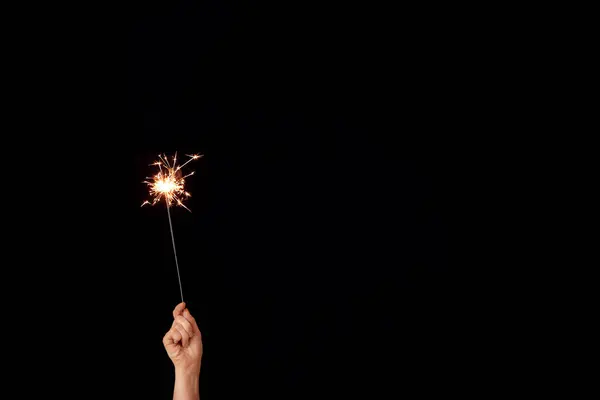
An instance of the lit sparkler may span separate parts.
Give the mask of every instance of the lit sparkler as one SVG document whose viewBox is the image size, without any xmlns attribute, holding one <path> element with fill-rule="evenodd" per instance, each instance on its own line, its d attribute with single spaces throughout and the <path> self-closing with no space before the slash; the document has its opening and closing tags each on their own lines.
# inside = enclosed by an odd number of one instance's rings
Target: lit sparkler
<svg viewBox="0 0 600 400">
<path fill-rule="evenodd" d="M 142 182 L 149 186 L 149 194 L 153 197 L 152 201 L 144 201 L 141 206 L 148 204 L 155 205 L 164 198 L 166 205 L 171 235 L 180 288 L 181 298 L 183 303 L 183 296 L 180 276 L 175 245 L 174 237 L 170 214 L 170 208 L 172 204 L 180 206 L 191 212 L 189 208 L 183 204 L 183 201 L 192 195 L 184 189 L 185 179 L 195 173 L 193 171 L 184 176 L 182 170 L 188 163 L 203 156 L 195 154 L 187 155 L 190 159 L 181 165 L 177 166 L 177 153 L 175 153 L 171 165 L 165 155 L 159 155 L 159 160 L 150 166 L 157 166 L 159 170 L 156 176 L 145 178 L 149 180 Z"/>
<path fill-rule="evenodd" d="M 183 177 L 182 168 L 190 162 L 203 156 L 201 155 L 187 155 L 191 158 L 178 167 L 177 163 L 177 154 L 174 155 L 171 165 L 165 155 L 159 155 L 159 160 L 150 165 L 159 167 L 159 171 L 153 178 L 147 177 L 148 180 L 143 182 L 149 186 L 150 194 L 153 198 L 152 201 L 145 201 L 142 206 L 149 204 L 154 205 L 164 198 L 168 207 L 174 203 L 185 208 L 189 211 L 191 210 L 183 204 L 182 200 L 191 197 L 190 193 L 184 190 L 185 179 L 195 173 L 193 171 Z"/>
</svg>

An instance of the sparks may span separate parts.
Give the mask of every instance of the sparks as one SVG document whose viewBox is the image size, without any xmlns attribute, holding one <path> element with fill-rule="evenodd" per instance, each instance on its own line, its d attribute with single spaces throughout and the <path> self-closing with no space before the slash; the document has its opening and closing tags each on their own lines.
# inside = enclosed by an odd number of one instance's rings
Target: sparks
<svg viewBox="0 0 600 400">
<path fill-rule="evenodd" d="M 156 175 L 143 182 L 149 186 L 149 194 L 153 197 L 152 201 L 144 201 L 141 206 L 148 204 L 155 205 L 164 198 L 169 208 L 173 203 L 190 211 L 183 203 L 184 200 L 192 196 L 190 193 L 184 190 L 185 179 L 195 173 L 193 171 L 187 175 L 183 176 L 181 169 L 190 162 L 202 157 L 202 155 L 193 154 L 187 156 L 191 158 L 181 165 L 177 166 L 177 154 L 176 152 L 170 164 L 166 155 L 159 155 L 159 161 L 154 162 L 151 166 L 156 166 L 160 169 Z"/>
</svg>

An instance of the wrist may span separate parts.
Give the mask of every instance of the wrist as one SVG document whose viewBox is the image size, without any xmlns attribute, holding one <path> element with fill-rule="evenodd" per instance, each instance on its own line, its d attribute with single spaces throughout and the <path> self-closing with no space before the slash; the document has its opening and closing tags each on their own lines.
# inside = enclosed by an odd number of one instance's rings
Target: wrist
<svg viewBox="0 0 600 400">
<path fill-rule="evenodd" d="M 196 365 L 198 366 L 175 366 L 175 372 L 176 378 L 179 377 L 183 379 L 194 378 L 198 378 L 200 373 L 200 364 Z"/>
<path fill-rule="evenodd" d="M 175 371 L 174 399 L 180 400 L 195 399 L 199 399 L 199 369 L 191 368 L 176 368 Z"/>
</svg>

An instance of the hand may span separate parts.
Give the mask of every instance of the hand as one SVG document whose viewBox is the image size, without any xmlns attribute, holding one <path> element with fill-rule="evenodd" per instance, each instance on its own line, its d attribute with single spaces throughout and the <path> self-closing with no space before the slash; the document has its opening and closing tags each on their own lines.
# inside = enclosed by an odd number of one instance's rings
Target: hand
<svg viewBox="0 0 600 400">
<path fill-rule="evenodd" d="M 177 372 L 183 372 L 192 374 L 198 376 L 200 372 L 201 360 L 203 349 L 200 331 L 194 318 L 186 307 L 185 303 L 182 302 L 176 306 L 173 312 L 174 321 L 171 328 L 166 334 L 163 339 L 163 343 L 168 355 L 173 363 Z"/>
</svg>

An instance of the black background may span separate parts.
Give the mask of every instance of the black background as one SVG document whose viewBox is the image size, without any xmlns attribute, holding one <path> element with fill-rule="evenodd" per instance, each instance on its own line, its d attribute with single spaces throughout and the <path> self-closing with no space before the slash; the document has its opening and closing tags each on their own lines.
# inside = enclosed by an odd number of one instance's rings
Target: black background
<svg viewBox="0 0 600 400">
<path fill-rule="evenodd" d="M 281 4 L 185 1 L 132 3 L 114 10 L 91 10 L 61 34 L 69 46 L 47 47 L 46 60 L 70 60 L 46 72 L 43 121 L 53 127 L 35 140 L 49 146 L 42 149 L 44 166 L 37 190 L 56 194 L 57 185 L 69 195 L 47 196 L 43 206 L 32 207 L 26 214 L 39 226 L 35 234 L 41 241 L 37 255 L 54 268 L 42 268 L 37 281 L 43 287 L 41 307 L 49 313 L 48 330 L 65 342 L 72 365 L 63 374 L 89 390 L 110 392 L 114 398 L 171 398 L 174 372 L 160 340 L 171 324 L 171 309 L 181 300 L 164 205 L 140 208 L 148 193 L 143 181 L 158 153 L 202 153 L 204 157 L 188 165 L 197 174 L 187 179 L 192 214 L 180 208 L 172 211 L 184 296 L 202 331 L 205 351 L 200 382 L 202 399 L 238 398 L 387 397 L 413 393 L 461 393 L 473 385 L 479 351 L 472 351 L 481 329 L 473 325 L 478 299 L 472 295 L 474 275 L 463 266 L 478 252 L 474 243 L 464 243 L 464 207 L 476 207 L 478 198 L 464 196 L 465 157 L 479 141 L 462 139 L 462 132 L 480 129 L 479 87 L 472 79 L 480 59 L 474 59 L 473 28 L 461 24 L 461 9 L 403 7 L 392 11 L 364 5 Z M 57 364 L 66 357 L 62 347 L 53 347 Z M 63 334 L 57 323 L 64 320 L 75 333 Z M 458 248 L 472 245 L 470 258 L 458 253 Z M 475 150 L 485 159 L 487 147 Z M 40 42 L 61 42 L 40 36 Z M 52 179 L 58 171 L 67 180 Z M 464 74 L 471 74 L 468 89 Z M 44 303 L 49 296 L 58 303 Z"/>
</svg>

